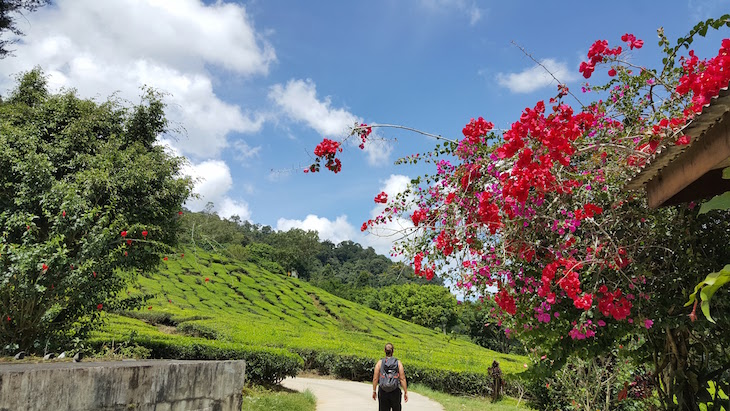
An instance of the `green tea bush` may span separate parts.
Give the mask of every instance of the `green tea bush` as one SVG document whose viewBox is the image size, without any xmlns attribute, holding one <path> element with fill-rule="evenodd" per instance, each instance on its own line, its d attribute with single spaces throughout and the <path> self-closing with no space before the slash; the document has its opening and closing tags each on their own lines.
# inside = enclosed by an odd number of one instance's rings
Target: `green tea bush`
<svg viewBox="0 0 730 411">
<path fill-rule="evenodd" d="M 177 331 L 185 335 L 193 337 L 198 337 L 207 339 L 212 340 L 216 340 L 221 339 L 220 334 L 216 331 L 210 328 L 197 323 L 188 322 L 184 322 L 177 327 Z"/>
<path fill-rule="evenodd" d="M 136 340 L 137 343 L 149 349 L 151 358 L 170 358 L 186 360 L 227 360 L 238 359 L 246 361 L 246 380 L 259 384 L 277 384 L 287 377 L 296 375 L 301 369 L 303 363 L 300 356 L 283 349 L 260 347 L 248 347 L 239 344 L 190 338 L 176 338 L 175 341 L 156 339 L 148 339 L 141 337 Z"/>
<path fill-rule="evenodd" d="M 383 345 L 388 341 L 396 346 L 396 356 L 404 361 L 408 378 L 421 378 L 438 390 L 449 384 L 437 376 L 448 371 L 457 382 L 451 391 L 478 394 L 488 382 L 475 384 L 480 379 L 471 374 L 485 372 L 493 360 L 499 361 L 505 374 L 521 373 L 526 358 L 494 352 L 460 339 L 395 318 L 332 295 L 301 280 L 268 272 L 260 266 L 249 262 L 234 262 L 221 258 L 219 263 L 213 260 L 214 256 L 202 250 L 185 250 L 185 258 L 170 258 L 164 262 L 161 273 L 169 274 L 169 279 L 157 273 L 148 278 L 140 277 L 135 286 L 128 289 L 130 295 L 149 294 L 154 295 L 147 305 L 149 309 L 119 312 L 123 316 L 109 315 L 105 327 L 94 336 L 108 342 L 127 340 L 131 332 L 137 332 L 136 343 L 151 348 L 153 358 L 184 358 L 189 359 L 244 358 L 237 346 L 247 352 L 276 349 L 290 356 L 280 364 L 269 362 L 268 356 L 250 354 L 252 379 L 276 381 L 287 375 L 294 375 L 296 367 L 355 380 L 371 380 L 375 362 L 382 356 Z M 212 279 L 198 286 L 195 280 L 206 278 Z M 273 377 L 265 377 L 266 370 L 272 370 Z M 211 261 L 210 267 L 203 261 Z"/>
</svg>

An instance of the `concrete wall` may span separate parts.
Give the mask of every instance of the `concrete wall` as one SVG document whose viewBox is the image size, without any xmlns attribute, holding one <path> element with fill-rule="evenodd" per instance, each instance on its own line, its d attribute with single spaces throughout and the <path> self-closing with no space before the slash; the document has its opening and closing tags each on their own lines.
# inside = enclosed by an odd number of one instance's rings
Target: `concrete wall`
<svg viewBox="0 0 730 411">
<path fill-rule="evenodd" d="M 0 411 L 94 410 L 113 411 L 129 410 L 142 411 L 160 411 L 197 410 L 216 411 L 241 410 L 245 367 L 245 361 L 151 361 L 123 361 L 119 362 L 18 364 L 0 365 Z"/>
</svg>

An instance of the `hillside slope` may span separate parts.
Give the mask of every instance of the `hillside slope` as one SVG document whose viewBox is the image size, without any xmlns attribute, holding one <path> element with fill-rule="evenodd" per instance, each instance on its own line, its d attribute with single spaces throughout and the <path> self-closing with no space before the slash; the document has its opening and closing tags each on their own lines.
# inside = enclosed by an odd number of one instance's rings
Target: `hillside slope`
<svg viewBox="0 0 730 411">
<path fill-rule="evenodd" d="M 163 340 L 181 343 L 190 338 L 213 340 L 232 346 L 281 348 L 298 353 L 321 352 L 375 359 L 382 357 L 382 348 L 385 342 L 393 342 L 396 355 L 408 365 L 448 371 L 484 374 L 494 359 L 498 360 L 506 374 L 523 371 L 524 358 L 488 350 L 459 338 L 451 338 L 435 331 L 403 321 L 330 294 L 298 279 L 270 273 L 250 263 L 242 263 L 198 250 L 164 260 L 160 272 L 140 275 L 136 285 L 129 290 L 130 294 L 153 294 L 146 309 L 108 316 L 107 325 L 93 337 L 98 341 L 124 341 L 130 337 Z"/>
</svg>

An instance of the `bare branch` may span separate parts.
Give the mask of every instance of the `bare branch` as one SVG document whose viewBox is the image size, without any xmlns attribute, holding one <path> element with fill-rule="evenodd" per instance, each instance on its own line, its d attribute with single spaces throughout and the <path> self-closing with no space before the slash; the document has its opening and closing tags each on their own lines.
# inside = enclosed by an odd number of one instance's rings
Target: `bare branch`
<svg viewBox="0 0 730 411">
<path fill-rule="evenodd" d="M 565 84 L 558 79 L 546 66 L 536 59 L 523 47 L 518 44 L 514 40 L 510 42 L 520 50 L 530 59 L 536 64 L 546 71 L 559 85 Z M 568 89 L 568 93 L 579 103 L 582 108 L 586 108 L 586 107 L 575 94 Z"/>
</svg>

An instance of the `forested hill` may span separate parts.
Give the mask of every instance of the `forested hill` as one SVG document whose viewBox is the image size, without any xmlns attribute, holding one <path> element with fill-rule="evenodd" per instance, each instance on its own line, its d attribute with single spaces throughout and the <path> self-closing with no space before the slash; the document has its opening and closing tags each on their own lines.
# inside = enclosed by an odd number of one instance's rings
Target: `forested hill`
<svg viewBox="0 0 730 411">
<path fill-rule="evenodd" d="M 351 241 L 345 241 L 335 244 L 327 240 L 320 240 L 317 232 L 294 229 L 287 231 L 277 231 L 270 227 L 243 221 L 235 216 L 230 219 L 223 219 L 213 212 L 186 212 L 183 217 L 180 240 L 184 244 L 218 252 L 243 261 L 250 261 L 263 266 L 271 272 L 288 274 L 294 272 L 301 278 L 329 291 L 350 299 L 354 296 L 341 295 L 343 291 L 355 288 L 378 288 L 394 285 L 410 283 L 443 285 L 442 279 L 436 278 L 430 281 L 414 276 L 412 268 L 405 264 L 394 262 L 385 256 L 377 254 L 372 247 L 364 248 L 359 244 Z"/>
</svg>

